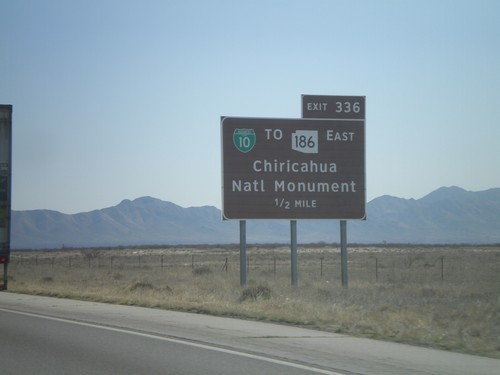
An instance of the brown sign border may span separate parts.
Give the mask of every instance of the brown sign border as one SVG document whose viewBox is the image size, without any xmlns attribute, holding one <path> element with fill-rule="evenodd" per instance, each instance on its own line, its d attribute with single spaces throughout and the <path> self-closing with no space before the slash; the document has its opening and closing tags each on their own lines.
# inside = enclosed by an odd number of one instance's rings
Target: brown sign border
<svg viewBox="0 0 500 375">
<path fill-rule="evenodd" d="M 366 188 L 365 165 L 365 119 L 287 119 L 265 118 L 221 117 L 222 170 L 222 213 L 224 219 L 363 219 L 365 215 Z M 317 130 L 319 135 L 319 154 L 301 153 L 291 149 L 291 134 L 299 130 Z M 239 151 L 233 142 L 234 129 L 254 129 L 256 138 L 255 145 L 250 151 Z M 325 140 L 326 131 L 345 133 L 356 133 L 356 142 L 341 141 L 337 143 Z M 336 165 L 336 172 L 332 173 L 313 172 L 321 164 L 323 168 L 331 167 L 332 163 Z M 283 134 L 280 142 L 276 141 L 272 132 L 266 132 L 265 129 L 280 129 Z M 316 189 L 327 189 L 320 192 L 298 191 L 299 184 Z M 297 173 L 292 170 L 297 167 L 297 162 L 306 172 Z M 275 181 L 285 181 L 276 193 Z M 286 184 L 290 182 L 294 191 L 288 191 Z M 257 172 L 253 163 L 259 161 Z M 230 191 L 235 189 L 232 181 L 236 181 L 236 191 Z M 349 191 L 345 190 L 347 184 L 351 184 Z M 264 164 L 269 168 L 263 173 Z M 285 183 L 285 189 L 280 191 Z M 291 205 L 287 210 L 285 205 Z M 300 207 L 296 207 L 296 200 Z"/>
</svg>

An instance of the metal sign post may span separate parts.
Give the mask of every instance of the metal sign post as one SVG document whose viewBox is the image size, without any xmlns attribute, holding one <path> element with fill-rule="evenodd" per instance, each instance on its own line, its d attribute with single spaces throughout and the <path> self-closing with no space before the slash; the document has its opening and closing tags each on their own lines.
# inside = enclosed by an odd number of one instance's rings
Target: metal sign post
<svg viewBox="0 0 500 375">
<path fill-rule="evenodd" d="M 246 286 L 247 282 L 247 266 L 246 262 L 247 258 L 246 253 L 246 221 L 244 220 L 240 220 L 240 286 Z"/>
<path fill-rule="evenodd" d="M 341 250 L 341 282 L 343 287 L 348 288 L 348 263 L 347 240 L 347 220 L 340 220 L 340 228 Z"/>
<path fill-rule="evenodd" d="M 297 224 L 296 220 L 290 220 L 291 242 L 291 283 L 295 288 L 298 284 L 298 277 L 297 254 Z"/>
<path fill-rule="evenodd" d="M 11 181 L 12 141 L 12 105 L 0 105 L 0 264 L 3 264 L 3 283 L 0 287 L 1 290 L 6 290 L 8 285 L 8 266 L 10 259 L 10 238 L 11 216 Z"/>
</svg>

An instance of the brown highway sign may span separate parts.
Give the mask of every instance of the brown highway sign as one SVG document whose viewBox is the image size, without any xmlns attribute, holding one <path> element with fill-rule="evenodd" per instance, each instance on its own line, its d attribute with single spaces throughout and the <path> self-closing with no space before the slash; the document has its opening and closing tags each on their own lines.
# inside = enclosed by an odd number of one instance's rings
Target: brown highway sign
<svg viewBox="0 0 500 375">
<path fill-rule="evenodd" d="M 365 120 L 365 96 L 337 96 L 315 95 L 302 95 L 302 118 L 313 118 L 336 119 L 360 119 Z"/>
<path fill-rule="evenodd" d="M 224 219 L 362 219 L 365 215 L 365 132 L 363 119 L 286 119 L 221 117 L 222 154 L 222 211 Z"/>
</svg>

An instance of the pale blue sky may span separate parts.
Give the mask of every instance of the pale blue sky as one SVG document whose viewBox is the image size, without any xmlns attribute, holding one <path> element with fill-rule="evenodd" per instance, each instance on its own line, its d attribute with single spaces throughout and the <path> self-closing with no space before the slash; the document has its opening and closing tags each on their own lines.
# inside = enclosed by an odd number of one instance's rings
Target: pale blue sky
<svg viewBox="0 0 500 375">
<path fill-rule="evenodd" d="M 454 185 L 476 191 L 500 186 L 500 0 L 334 1 L 222 1 L 0 0 L 0 104 L 13 104 L 13 210 L 46 208 L 72 213 L 111 206 L 125 200 L 148 195 L 184 206 L 221 205 L 220 115 L 251 117 L 301 117 L 301 95 L 366 95 L 367 115 L 367 199 L 387 194 L 405 198 L 420 198 L 438 187 Z"/>
</svg>

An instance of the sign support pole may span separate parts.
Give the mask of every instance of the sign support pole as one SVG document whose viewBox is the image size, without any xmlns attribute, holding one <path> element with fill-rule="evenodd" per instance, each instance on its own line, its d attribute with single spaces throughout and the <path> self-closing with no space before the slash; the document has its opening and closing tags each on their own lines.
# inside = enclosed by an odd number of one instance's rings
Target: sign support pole
<svg viewBox="0 0 500 375">
<path fill-rule="evenodd" d="M 3 263 L 3 284 L 1 287 L 2 290 L 6 290 L 8 281 L 8 264 L 10 261 L 10 240 L 11 218 L 11 197 L 12 157 L 12 105 L 6 105 L 0 104 L 0 263 Z"/>
<path fill-rule="evenodd" d="M 247 261 L 246 250 L 246 220 L 240 220 L 240 286 L 242 287 L 246 286 L 247 282 L 247 264 L 246 259 Z"/>
<path fill-rule="evenodd" d="M 291 283 L 293 287 L 297 287 L 298 283 L 298 278 L 297 255 L 297 224 L 296 220 L 290 220 L 291 238 Z"/>
<path fill-rule="evenodd" d="M 8 284 L 8 263 L 5 263 L 3 269 L 4 267 L 3 284 L 3 290 L 7 290 Z"/>
<path fill-rule="evenodd" d="M 341 273 L 342 285 L 344 288 L 348 288 L 348 264 L 347 241 L 347 220 L 340 220 L 340 229 L 341 251 Z"/>
</svg>

